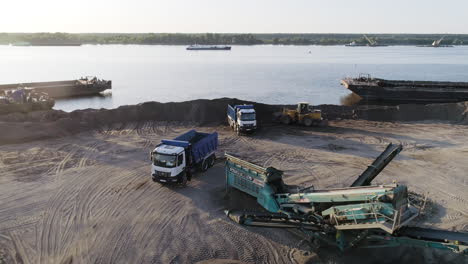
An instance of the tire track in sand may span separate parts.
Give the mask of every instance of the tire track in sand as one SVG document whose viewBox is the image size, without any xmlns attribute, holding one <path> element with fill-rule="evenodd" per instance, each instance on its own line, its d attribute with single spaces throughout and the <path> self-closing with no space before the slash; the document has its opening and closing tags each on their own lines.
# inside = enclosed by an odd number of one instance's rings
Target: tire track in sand
<svg viewBox="0 0 468 264">
<path fill-rule="evenodd" d="M 112 180 L 104 175 L 115 173 L 115 169 L 108 167 L 103 169 L 98 167 L 89 167 L 89 169 L 81 171 L 71 177 L 67 177 L 67 183 L 61 184 L 59 191 L 52 196 L 48 203 L 44 219 L 42 222 L 42 233 L 40 237 L 40 263 L 47 263 L 51 259 L 65 259 L 74 254 L 82 258 L 82 263 L 88 263 L 89 253 L 91 248 L 88 242 L 94 240 L 91 225 L 89 221 L 92 217 L 90 208 L 96 200 L 112 201 L 102 196 L 108 194 L 114 197 L 116 193 L 110 192 L 111 189 L 128 181 L 126 177 Z M 97 211 L 92 212 L 99 214 L 100 209 L 106 211 L 106 205 L 102 204 L 100 208 L 93 208 Z M 75 248 L 70 246 L 75 244 Z"/>
</svg>

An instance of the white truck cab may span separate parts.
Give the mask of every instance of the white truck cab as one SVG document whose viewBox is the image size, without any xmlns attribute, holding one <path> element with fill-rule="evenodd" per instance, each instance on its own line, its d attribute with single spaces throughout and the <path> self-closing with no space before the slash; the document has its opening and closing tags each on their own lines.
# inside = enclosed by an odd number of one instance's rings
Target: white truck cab
<svg viewBox="0 0 468 264">
<path fill-rule="evenodd" d="M 249 129 L 249 128 L 253 129 L 256 128 L 257 124 L 256 119 L 256 114 L 254 109 L 239 109 L 238 111 L 238 115 L 237 122 L 239 126 L 239 127 Z"/>
<path fill-rule="evenodd" d="M 231 128 L 238 134 L 248 132 L 253 132 L 257 129 L 256 112 L 253 105 L 228 105 L 227 110 L 227 114 L 228 122 Z"/>
<path fill-rule="evenodd" d="M 185 171 L 186 163 L 186 157 L 185 150 L 183 147 L 167 145 L 162 144 L 156 147 L 152 153 L 152 175 L 157 176 L 161 182 L 178 182 L 180 175 Z"/>
<path fill-rule="evenodd" d="M 152 163 L 151 166 L 152 181 L 162 183 L 178 183 L 185 185 L 187 181 L 190 181 L 193 173 L 197 170 L 206 171 L 208 168 L 213 166 L 216 158 L 215 153 L 218 146 L 218 136 L 217 132 L 209 133 L 198 132 L 193 129 L 171 140 L 163 139 L 150 154 Z"/>
</svg>

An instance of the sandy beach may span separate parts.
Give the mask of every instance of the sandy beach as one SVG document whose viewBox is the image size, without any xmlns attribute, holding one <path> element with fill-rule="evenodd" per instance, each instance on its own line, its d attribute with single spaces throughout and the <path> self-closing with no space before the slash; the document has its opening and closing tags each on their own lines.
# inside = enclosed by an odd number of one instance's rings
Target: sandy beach
<svg viewBox="0 0 468 264">
<path fill-rule="evenodd" d="M 245 227 L 232 222 L 224 215 L 223 210 L 256 208 L 255 201 L 246 195 L 235 193 L 225 198 L 223 153 L 232 153 L 263 166 L 272 166 L 285 171 L 285 183 L 323 188 L 348 186 L 390 142 L 403 144 L 405 150 L 376 178 L 375 183 L 389 183 L 394 181 L 408 185 L 410 191 L 429 196 L 431 206 L 429 212 L 413 224 L 468 232 L 468 161 L 467 126 L 438 122 L 411 122 L 403 123 L 356 120 L 332 121 L 329 128 L 308 128 L 297 126 L 265 125 L 253 136 L 237 136 L 225 125 L 201 126 L 194 122 L 165 122 L 157 121 L 117 123 L 71 136 L 0 146 L 0 263 L 243 263 L 328 263 L 413 261 L 436 262 L 442 260 L 466 262 L 466 257 L 436 250 L 406 247 L 371 250 L 356 250 L 342 254 L 332 248 L 312 246 L 293 232 L 278 229 Z M 220 143 L 217 153 L 218 161 L 208 172 L 196 174 L 186 188 L 162 186 L 151 181 L 149 152 L 162 138 L 171 138 L 192 128 L 202 131 L 218 131 Z"/>
</svg>

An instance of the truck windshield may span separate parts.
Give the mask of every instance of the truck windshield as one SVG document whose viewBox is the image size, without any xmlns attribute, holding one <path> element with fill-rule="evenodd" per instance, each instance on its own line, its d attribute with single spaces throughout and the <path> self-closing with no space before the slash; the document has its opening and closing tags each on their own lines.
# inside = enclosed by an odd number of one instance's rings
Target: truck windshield
<svg viewBox="0 0 468 264">
<path fill-rule="evenodd" d="M 157 153 L 154 153 L 154 159 L 153 157 L 154 163 L 155 167 L 156 166 L 168 168 L 172 168 L 176 166 L 176 162 L 177 156 L 175 155 L 169 155 Z"/>
<path fill-rule="evenodd" d="M 245 121 L 254 121 L 256 117 L 255 118 L 255 113 L 242 113 L 240 116 L 240 120 Z"/>
</svg>

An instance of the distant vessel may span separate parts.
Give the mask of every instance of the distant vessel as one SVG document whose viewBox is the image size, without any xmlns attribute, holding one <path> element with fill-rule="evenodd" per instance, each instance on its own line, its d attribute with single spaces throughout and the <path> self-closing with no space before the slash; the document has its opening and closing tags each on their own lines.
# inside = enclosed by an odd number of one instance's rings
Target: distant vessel
<svg viewBox="0 0 468 264">
<path fill-rule="evenodd" d="M 112 84 L 111 81 L 101 80 L 94 77 L 85 77 L 77 80 L 47 82 L 20 83 L 0 85 L 0 92 L 7 90 L 14 89 L 21 87 L 26 87 L 35 91 L 36 92 L 46 93 L 49 97 L 54 98 L 59 98 L 80 96 L 95 95 L 108 89 L 111 89 Z"/>
<path fill-rule="evenodd" d="M 31 44 L 32 43 L 22 41 L 18 42 L 12 43 L 12 46 L 31 46 Z"/>
<path fill-rule="evenodd" d="M 12 46 L 80 46 L 83 44 L 79 43 L 56 43 L 38 42 L 29 42 L 22 41 L 18 42 L 12 43 Z"/>
<path fill-rule="evenodd" d="M 354 47 L 367 46 L 367 44 L 362 44 L 358 43 L 355 41 L 352 42 L 348 44 L 345 44 L 345 46 L 352 47 Z"/>
<path fill-rule="evenodd" d="M 468 101 L 468 82 L 455 82 L 433 81 L 416 81 L 394 80 L 388 80 L 376 78 L 371 78 L 370 75 L 362 75 L 357 78 L 346 78 L 341 81 L 341 84 L 362 98 L 367 101 L 395 102 L 420 103 L 440 103 L 453 102 Z"/>
<path fill-rule="evenodd" d="M 454 47 L 451 45 L 442 45 L 440 44 L 445 37 L 444 35 L 443 37 L 438 40 L 434 41 L 431 45 L 420 45 L 417 47 L 437 47 L 435 48 L 440 47 Z"/>
<path fill-rule="evenodd" d="M 350 43 L 345 45 L 345 46 L 350 47 L 380 47 L 389 46 L 384 44 L 379 44 L 377 41 L 373 40 L 372 40 L 365 35 L 363 35 L 364 37 L 368 42 L 367 44 L 358 43 L 355 41 L 354 41 Z"/>
<path fill-rule="evenodd" d="M 215 45 L 191 45 L 185 49 L 190 50 L 231 50 L 231 47 L 229 46 L 224 46 L 226 45 L 221 46 Z"/>
<path fill-rule="evenodd" d="M 80 46 L 83 44 L 79 43 L 31 43 L 31 46 Z"/>
</svg>

